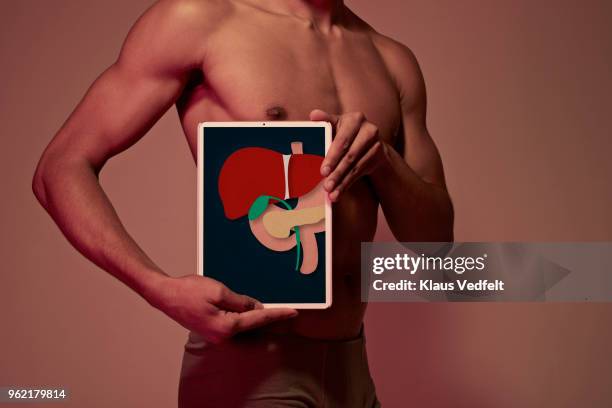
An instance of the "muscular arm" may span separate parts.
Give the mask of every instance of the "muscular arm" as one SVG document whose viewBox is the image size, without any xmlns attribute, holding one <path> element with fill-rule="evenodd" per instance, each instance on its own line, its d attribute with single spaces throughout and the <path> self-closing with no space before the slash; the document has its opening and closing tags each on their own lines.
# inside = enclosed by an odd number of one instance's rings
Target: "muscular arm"
<svg viewBox="0 0 612 408">
<path fill-rule="evenodd" d="M 174 36 L 179 36 L 181 28 L 177 26 L 181 10 L 164 3 L 153 7 L 136 23 L 127 38 L 117 61 L 94 82 L 83 99 L 53 139 L 43 154 L 34 176 L 33 187 L 35 194 L 68 239 L 82 254 L 146 297 L 148 290 L 163 273 L 139 247 L 126 231 L 98 181 L 98 174 L 108 159 L 126 149 L 139 140 L 179 96 L 190 69 L 197 66 L 199 56 L 192 51 L 187 53 L 187 44 L 180 48 L 170 47 Z"/>
<path fill-rule="evenodd" d="M 453 241 L 453 207 L 446 188 L 442 164 L 438 151 L 428 132 L 426 125 L 426 94 L 424 81 L 416 59 L 410 51 L 401 45 L 394 44 L 394 49 L 387 53 L 387 62 L 395 78 L 401 98 L 402 121 L 397 148 L 386 146 L 382 150 L 384 159 L 370 177 L 381 203 L 382 208 L 391 230 L 398 241 Z"/>
<path fill-rule="evenodd" d="M 207 33 L 201 22 L 211 20 L 202 9 L 203 2 L 187 0 L 162 0 L 145 13 L 130 31 L 117 61 L 98 78 L 42 155 L 33 180 L 33 189 L 40 202 L 56 222 L 69 241 L 85 256 L 123 282 L 186 328 L 197 331 L 210 341 L 220 341 L 238 331 L 255 327 L 272 321 L 295 316 L 295 311 L 288 309 L 263 310 L 256 300 L 234 293 L 220 283 L 210 279 L 191 275 L 180 278 L 170 278 L 150 259 L 127 232 L 98 181 L 98 175 L 107 160 L 136 143 L 179 97 L 190 73 L 202 66 L 203 44 Z"/>
<path fill-rule="evenodd" d="M 392 146 L 379 136 L 377 125 L 368 121 L 363 112 L 350 112 L 339 116 L 316 109 L 310 113 L 311 120 L 323 120 L 331 122 L 335 130 L 335 137 L 321 166 L 321 174 L 325 176 L 324 187 L 328 192 L 330 201 L 336 201 L 360 177 L 368 176 L 379 198 L 384 214 L 395 237 L 400 241 L 453 241 L 453 208 L 446 189 L 440 156 L 427 130 L 425 122 L 426 108 L 426 99 L 424 82 L 416 60 L 410 51 L 400 44 L 384 39 L 380 45 L 382 55 L 397 85 L 401 101 L 402 123 L 398 146 Z"/>
</svg>

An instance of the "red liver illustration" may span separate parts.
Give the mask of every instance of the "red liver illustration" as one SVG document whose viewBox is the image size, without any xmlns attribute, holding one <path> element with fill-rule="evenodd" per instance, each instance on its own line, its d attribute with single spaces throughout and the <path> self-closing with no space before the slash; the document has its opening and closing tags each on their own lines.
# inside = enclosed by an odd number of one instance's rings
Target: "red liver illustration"
<svg viewBox="0 0 612 408">
<path fill-rule="evenodd" d="M 286 155 L 270 149 L 258 147 L 250 147 L 242 148 L 232 153 L 223 164 L 218 180 L 218 189 L 225 215 L 229 220 L 237 220 L 249 214 L 249 222 L 252 232 L 261 244 L 273 251 L 289 251 L 300 242 L 303 251 L 303 259 L 299 270 L 306 275 L 316 269 L 318 261 L 318 250 L 314 234 L 324 231 L 324 219 L 313 218 L 312 213 L 323 214 L 324 194 L 321 185 L 322 178 L 320 171 L 323 156 L 308 154 L 303 154 L 301 142 L 291 143 L 292 155 Z M 290 226 L 295 233 L 280 237 L 271 232 L 271 226 Z M 264 197 L 264 210 L 256 217 L 251 218 L 249 211 L 256 201 Z M 289 209 L 289 204 L 284 201 L 289 198 L 297 198 L 298 202 L 295 208 Z M 280 202 L 286 207 L 282 208 L 274 205 Z M 298 264 L 299 260 L 300 245 L 298 246 Z"/>
</svg>

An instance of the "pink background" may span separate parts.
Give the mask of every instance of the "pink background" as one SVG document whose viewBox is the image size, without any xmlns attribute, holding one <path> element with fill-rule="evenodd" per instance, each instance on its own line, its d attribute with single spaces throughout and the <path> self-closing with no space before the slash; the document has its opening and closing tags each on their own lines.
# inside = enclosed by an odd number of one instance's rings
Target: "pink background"
<svg viewBox="0 0 612 408">
<path fill-rule="evenodd" d="M 358 1 L 348 3 L 377 29 L 411 46 L 421 63 L 429 90 L 429 127 L 441 151 L 456 212 L 457 240 L 531 240 L 570 241 L 612 240 L 612 159 L 612 129 L 609 98 L 612 93 L 612 1 L 452 1 Z M 40 152 L 97 75 L 112 62 L 129 27 L 151 0 L 59 1 L 23 0 L 3 3 L 0 18 L 0 119 L 3 127 L 0 142 L 0 218 L 2 229 L 0 236 L 0 385 L 58 385 L 73 391 L 69 407 L 150 406 L 174 406 L 185 331 L 76 253 L 34 199 L 29 184 Z M 606 304 L 372 304 L 366 319 L 369 355 L 380 398 L 387 407 L 419 406 L 436 407 L 603 407 L 612 405 L 611 373 L 612 307 Z M 172 275 L 195 273 L 195 170 L 174 111 L 170 112 L 132 149 L 109 163 L 101 179 L 128 229 L 155 260 Z M 391 239 L 386 225 L 380 225 L 378 239 Z"/>
</svg>

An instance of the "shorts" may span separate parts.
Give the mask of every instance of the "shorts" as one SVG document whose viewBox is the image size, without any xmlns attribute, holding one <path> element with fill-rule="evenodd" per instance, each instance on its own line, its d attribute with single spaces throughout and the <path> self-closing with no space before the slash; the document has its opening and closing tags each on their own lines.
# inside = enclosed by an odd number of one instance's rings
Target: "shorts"
<svg viewBox="0 0 612 408">
<path fill-rule="evenodd" d="M 375 388 L 369 371 L 363 329 L 357 338 L 349 340 L 325 340 L 311 339 L 293 335 L 271 333 L 258 330 L 240 334 L 218 345 L 207 344 L 200 336 L 192 332 L 185 346 L 179 388 L 179 408 L 335 408 L 376 408 L 381 406 L 376 396 Z"/>
</svg>

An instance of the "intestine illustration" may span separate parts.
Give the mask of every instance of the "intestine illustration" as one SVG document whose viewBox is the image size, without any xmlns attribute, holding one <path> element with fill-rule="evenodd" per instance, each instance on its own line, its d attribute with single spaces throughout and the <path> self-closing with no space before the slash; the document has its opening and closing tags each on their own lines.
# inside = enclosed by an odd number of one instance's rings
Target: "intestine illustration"
<svg viewBox="0 0 612 408">
<path fill-rule="evenodd" d="M 226 160 L 221 169 L 218 181 L 218 188 L 225 215 L 229 220 L 238 220 L 246 216 L 254 237 L 264 246 L 272 251 L 283 252 L 291 250 L 296 246 L 296 260 L 295 269 L 304 274 L 310 274 L 316 270 L 318 263 L 318 248 L 315 234 L 325 231 L 325 198 L 320 171 L 323 156 L 303 153 L 303 146 L 301 142 L 292 142 L 291 147 L 291 154 L 283 154 L 274 150 L 260 147 L 246 147 L 235 151 Z M 298 203 L 293 207 L 285 200 L 296 198 Z"/>
</svg>

